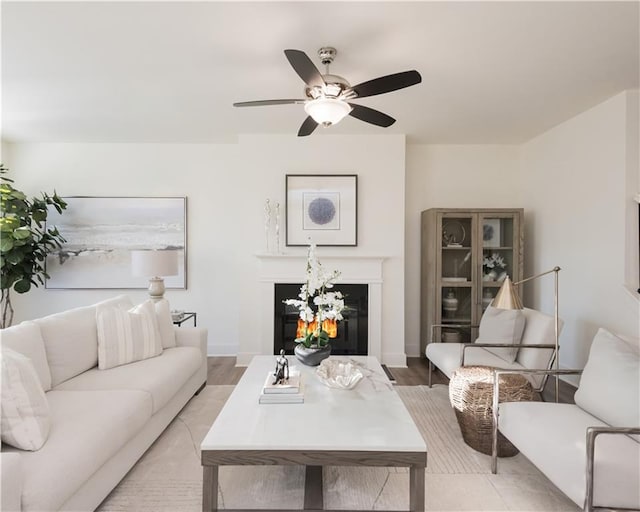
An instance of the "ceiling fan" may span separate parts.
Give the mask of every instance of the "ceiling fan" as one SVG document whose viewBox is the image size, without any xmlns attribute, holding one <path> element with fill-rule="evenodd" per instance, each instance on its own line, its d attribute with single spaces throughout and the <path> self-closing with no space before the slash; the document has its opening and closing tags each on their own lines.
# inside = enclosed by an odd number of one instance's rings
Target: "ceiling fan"
<svg viewBox="0 0 640 512">
<path fill-rule="evenodd" d="M 305 83 L 305 99 L 283 99 L 252 101 L 233 103 L 234 107 L 260 106 L 290 104 L 303 104 L 308 116 L 302 124 L 298 132 L 298 136 L 309 136 L 320 124 L 326 127 L 337 123 L 348 115 L 365 122 L 384 127 L 389 127 L 394 123 L 395 119 L 377 110 L 357 104 L 348 101 L 390 92 L 417 84 L 421 82 L 421 75 L 415 70 L 406 71 L 380 77 L 352 86 L 343 77 L 329 73 L 329 66 L 333 61 L 337 52 L 335 48 L 325 46 L 317 51 L 322 63 L 326 66 L 326 74 L 321 74 L 306 53 L 300 50 L 286 49 L 284 53 L 292 67 Z"/>
</svg>

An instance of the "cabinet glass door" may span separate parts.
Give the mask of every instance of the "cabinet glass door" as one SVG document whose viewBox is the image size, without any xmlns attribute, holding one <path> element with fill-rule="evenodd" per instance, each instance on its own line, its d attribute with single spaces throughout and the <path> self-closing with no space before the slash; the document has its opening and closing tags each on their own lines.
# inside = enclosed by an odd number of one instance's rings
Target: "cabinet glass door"
<svg viewBox="0 0 640 512">
<path fill-rule="evenodd" d="M 472 216 L 443 216 L 441 220 L 442 224 L 442 237 L 440 245 L 441 259 L 439 300 L 441 311 L 441 323 L 451 325 L 451 327 L 443 327 L 441 331 L 441 340 L 447 342 L 469 342 L 471 334 L 468 325 L 472 324 L 474 313 L 474 304 L 473 281 L 474 277 L 473 260 L 473 249 L 475 224 Z"/>
<path fill-rule="evenodd" d="M 481 297 L 480 302 L 483 313 L 491 302 L 507 276 L 514 281 L 518 280 L 520 273 L 520 261 L 518 261 L 517 240 L 520 235 L 518 231 L 518 225 L 513 215 L 497 216 L 481 216 L 479 226 L 482 251 Z"/>
</svg>

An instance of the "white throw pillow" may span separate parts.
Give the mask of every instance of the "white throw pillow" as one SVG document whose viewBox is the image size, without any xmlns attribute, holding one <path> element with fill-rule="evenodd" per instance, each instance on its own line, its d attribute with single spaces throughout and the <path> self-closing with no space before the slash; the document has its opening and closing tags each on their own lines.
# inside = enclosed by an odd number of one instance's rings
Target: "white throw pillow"
<svg viewBox="0 0 640 512">
<path fill-rule="evenodd" d="M 520 344 L 525 324 L 525 316 L 521 310 L 505 310 L 488 306 L 483 315 L 479 327 L 479 335 L 475 342 L 478 343 L 494 343 L 508 345 Z M 509 363 L 513 363 L 517 357 L 518 351 L 518 347 L 512 348 L 487 348 L 487 350 Z"/>
<path fill-rule="evenodd" d="M 1 438 L 2 442 L 23 450 L 35 451 L 41 448 L 46 441 L 49 434 L 51 424 L 49 406 L 40 380 L 30 359 L 19 353 L 8 348 L 4 347 L 0 353 L 1 389 Z"/>
<path fill-rule="evenodd" d="M 102 370 L 153 357 L 158 355 L 163 351 L 154 306 L 152 300 L 148 300 L 128 311 L 117 307 L 103 306 L 97 306 L 98 367 Z"/>
<path fill-rule="evenodd" d="M 171 315 L 169 302 L 165 299 L 162 299 L 155 302 L 155 310 L 163 349 L 176 347 L 175 330 Z"/>
<path fill-rule="evenodd" d="M 575 403 L 580 407 L 609 425 L 619 427 L 630 427 L 640 425 L 640 356 L 638 347 L 624 341 L 601 327 L 597 332 L 590 349 L 588 360 L 583 371 L 578 389 L 575 394 Z"/>
</svg>

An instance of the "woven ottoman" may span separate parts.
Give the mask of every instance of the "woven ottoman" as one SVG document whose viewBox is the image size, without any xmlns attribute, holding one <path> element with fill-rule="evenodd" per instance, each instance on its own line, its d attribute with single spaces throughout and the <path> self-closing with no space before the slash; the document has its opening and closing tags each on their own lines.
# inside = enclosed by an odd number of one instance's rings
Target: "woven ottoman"
<svg viewBox="0 0 640 512">
<path fill-rule="evenodd" d="M 455 412 L 465 444 L 484 454 L 491 455 L 492 451 L 492 428 L 493 372 L 494 368 L 482 366 L 470 366 L 460 368 L 453 373 L 449 385 L 449 394 L 450 402 Z M 521 375 L 515 374 L 500 375 L 499 402 L 528 401 L 539 400 L 539 395 L 535 392 L 527 379 Z M 510 457 L 516 455 L 519 451 L 499 432 L 498 437 L 498 457 Z"/>
</svg>

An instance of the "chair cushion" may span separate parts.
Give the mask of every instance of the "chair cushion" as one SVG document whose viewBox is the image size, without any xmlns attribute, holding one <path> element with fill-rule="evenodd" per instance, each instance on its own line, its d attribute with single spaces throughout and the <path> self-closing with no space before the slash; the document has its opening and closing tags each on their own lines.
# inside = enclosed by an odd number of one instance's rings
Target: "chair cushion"
<svg viewBox="0 0 640 512">
<path fill-rule="evenodd" d="M 427 345 L 425 353 L 428 359 L 444 373 L 450 379 L 454 371 L 460 368 L 463 344 L 457 343 L 446 343 L 431 343 Z M 470 346 L 465 353 L 465 366 L 486 366 L 507 369 L 523 369 L 517 362 L 509 363 L 503 359 L 483 348 Z"/>
<path fill-rule="evenodd" d="M 2 442 L 24 450 L 37 450 L 41 448 L 49 435 L 50 425 L 49 406 L 39 379 L 30 359 L 19 353 L 5 347 L 0 354 L 1 392 L 1 436 Z"/>
<path fill-rule="evenodd" d="M 165 299 L 157 300 L 154 305 L 159 329 L 162 342 L 162 347 L 163 349 L 176 347 L 176 342 L 175 331 L 171 315 L 169 302 Z"/>
<path fill-rule="evenodd" d="M 522 311 L 525 317 L 525 325 L 521 340 L 521 344 L 525 345 L 548 344 L 554 345 L 555 341 L 555 323 L 554 316 L 543 313 L 539 311 L 528 308 L 524 308 Z M 529 350 L 521 348 L 516 359 L 523 367 L 533 369 L 547 369 L 551 358 L 553 354 L 553 349 L 535 349 Z M 564 323 L 559 318 L 559 330 L 560 332 Z"/>
<path fill-rule="evenodd" d="M 640 426 L 640 356 L 638 347 L 627 343 L 618 337 L 601 328 L 597 332 L 590 349 L 589 357 L 580 380 L 580 385 L 575 394 L 575 403 L 583 409 L 611 426 L 624 427 Z"/>
<path fill-rule="evenodd" d="M 56 390 L 92 390 L 127 389 L 144 391 L 151 396 L 153 405 L 153 414 L 161 409 L 202 365 L 202 355 L 200 349 L 193 347 L 177 347 L 170 349 L 165 349 L 160 356 L 105 370 L 92 369 L 58 386 Z"/>
<path fill-rule="evenodd" d="M 116 306 L 98 305 L 96 309 L 98 348 L 98 367 L 102 370 L 156 356 L 162 352 L 162 345 L 153 301 L 148 300 L 128 311 Z"/>
<path fill-rule="evenodd" d="M 51 374 L 47 360 L 44 342 L 38 325 L 31 321 L 26 321 L 14 326 L 1 330 L 1 341 L 2 347 L 7 347 L 22 354 L 31 360 L 44 391 L 51 390 Z"/>
<path fill-rule="evenodd" d="M 48 440 L 40 450 L 35 452 L 21 452 L 21 463 L 23 474 L 30 476 L 23 481 L 22 510 L 27 511 L 57 510 L 102 466 L 109 460 L 131 439 L 139 432 L 150 418 L 152 406 L 150 397 L 146 392 L 117 390 L 92 392 L 51 390 L 47 395 L 51 410 L 52 426 Z"/>
<path fill-rule="evenodd" d="M 522 310 L 504 310 L 488 306 L 481 319 L 479 327 L 479 334 L 476 343 L 494 343 L 508 345 L 514 345 L 520 343 L 525 324 L 525 318 Z M 518 347 L 510 348 L 486 348 L 487 351 L 491 352 L 507 362 L 512 364 L 515 360 L 518 352 Z"/>
<path fill-rule="evenodd" d="M 499 404 L 499 428 L 504 435 L 563 492 L 579 506 L 583 506 L 586 490 L 585 476 L 586 460 L 586 428 L 606 425 L 575 405 L 537 402 L 511 402 Z M 601 506 L 640 509 L 640 444 L 625 435 L 603 435 L 597 436 L 595 452 L 595 476 L 594 505 Z"/>
<path fill-rule="evenodd" d="M 53 387 L 97 365 L 98 359 L 97 326 L 96 321 L 96 305 L 80 307 L 38 319 L 34 321 L 40 327 L 51 374 L 51 386 Z M 123 295 L 98 303 L 106 305 L 116 305 L 120 304 L 124 307 L 129 308 L 133 306 L 130 299 Z"/>
</svg>

